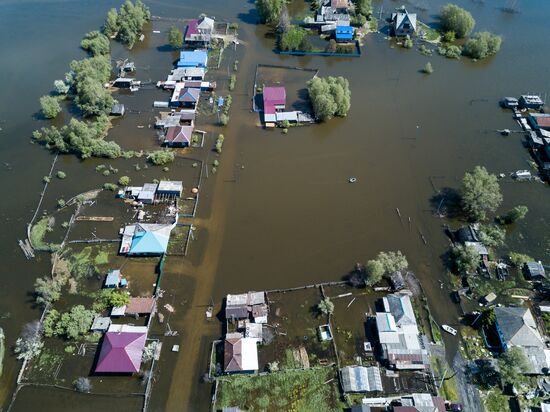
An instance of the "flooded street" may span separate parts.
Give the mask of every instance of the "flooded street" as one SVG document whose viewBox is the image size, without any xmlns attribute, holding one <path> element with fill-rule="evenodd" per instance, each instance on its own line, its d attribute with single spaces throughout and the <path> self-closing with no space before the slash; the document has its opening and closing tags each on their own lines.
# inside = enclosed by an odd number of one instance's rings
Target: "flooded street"
<svg viewBox="0 0 550 412">
<path fill-rule="evenodd" d="M 224 149 L 218 173 L 205 181 L 197 217 L 198 235 L 189 256 L 167 267 L 163 287 L 176 295 L 181 308 L 170 324 L 181 333 L 171 344 L 181 344 L 180 353 L 162 352 L 150 407 L 150 411 L 209 410 L 211 386 L 199 382 L 207 367 L 211 340 L 220 337 L 220 323 L 204 321 L 204 310 L 211 298 L 218 304 L 227 293 L 290 287 L 344 278 L 357 262 L 365 262 L 384 250 L 402 250 L 426 291 L 431 311 L 438 323 L 457 324 L 458 310 L 448 297 L 451 289 L 442 258 L 449 245 L 441 227 L 449 221 L 435 216 L 431 199 L 444 187 L 457 188 L 465 171 L 482 164 L 492 173 L 506 173 L 527 168 L 530 157 L 518 134 L 502 137 L 495 130 L 516 127 L 511 115 L 497 106 L 501 97 L 529 92 L 549 93 L 550 47 L 549 3 L 543 0 L 519 1 L 520 14 L 509 14 L 499 10 L 507 1 L 482 2 L 463 0 L 456 2 L 470 10 L 478 22 L 476 29 L 493 31 L 504 36 L 500 54 L 483 62 L 422 56 L 418 51 L 393 48 L 381 33 L 367 35 L 360 58 L 284 57 L 273 54 L 273 40 L 257 22 L 253 1 L 229 0 L 224 2 L 189 0 L 147 0 L 153 15 L 174 18 L 192 18 L 203 12 L 218 19 L 239 22 L 239 68 L 229 127 L 224 128 Z M 5 195 L 0 212 L 4 230 L 0 231 L 3 286 L 0 292 L 0 326 L 5 330 L 7 347 L 0 387 L 1 402 L 8 405 L 20 365 L 11 350 L 23 324 L 41 316 L 32 296 L 34 279 L 50 272 L 49 255 L 39 253 L 38 258 L 27 262 L 16 242 L 23 239 L 53 157 L 43 148 L 29 143 L 32 131 L 46 122 L 36 120 L 40 96 L 49 93 L 55 79 L 62 78 L 71 60 L 85 56 L 78 46 L 85 32 L 99 28 L 109 7 L 119 7 L 120 1 L 5 0 L 0 3 L 0 49 L 5 52 L 0 74 L 4 81 L 0 101 L 0 172 Z M 330 120 L 327 124 L 291 128 L 287 134 L 258 127 L 258 115 L 251 112 L 254 77 L 257 63 L 296 66 L 318 69 L 320 76 L 339 75 L 348 78 L 353 98 L 348 118 Z M 550 191 L 541 183 L 517 183 L 505 178 L 501 185 L 504 198 L 503 210 L 520 203 L 530 208 L 526 219 L 514 225 L 509 242 L 511 249 L 542 259 L 549 257 L 548 206 Z M 90 410 L 107 405 L 125 410 L 141 410 L 140 399 L 88 397 L 61 391 L 24 388 L 14 410 Z M 67 198 L 100 185 L 106 180 L 93 171 L 99 160 L 80 161 L 70 154 L 58 159 L 69 178 L 51 189 L 42 208 L 52 211 L 61 194 Z M 129 53 L 139 64 L 138 79 L 156 81 L 165 77 L 177 55 L 166 49 L 164 31 Z M 147 149 L 157 145 L 152 129 L 137 129 L 136 124 L 147 124 L 155 117 L 152 111 L 112 129 L 110 136 L 126 148 Z M 443 0 L 407 3 L 427 23 L 431 23 Z M 130 97 L 149 107 L 159 90 L 143 90 Z M 376 13 L 383 6 L 384 16 L 402 3 L 374 0 Z M 445 334 L 448 359 L 453 359 L 458 342 Z M 430 77 L 419 72 L 429 60 L 435 71 Z M 115 45 L 112 58 L 118 59 L 129 54 Z M 169 25 L 153 21 L 152 25 L 165 31 Z M 430 7 L 427 11 L 416 10 L 414 5 Z M 350 176 L 358 178 L 355 184 L 347 183 Z"/>
</svg>

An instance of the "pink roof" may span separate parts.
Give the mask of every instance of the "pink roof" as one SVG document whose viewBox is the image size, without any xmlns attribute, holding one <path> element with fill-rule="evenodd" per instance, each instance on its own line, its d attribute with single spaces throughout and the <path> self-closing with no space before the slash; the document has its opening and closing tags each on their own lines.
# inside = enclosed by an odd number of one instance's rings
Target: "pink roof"
<svg viewBox="0 0 550 412">
<path fill-rule="evenodd" d="M 286 105 L 286 91 L 284 87 L 278 87 L 264 87 L 263 91 L 264 113 L 271 114 L 275 113 L 275 105 Z"/>
<path fill-rule="evenodd" d="M 193 36 L 199 34 L 198 29 L 199 20 L 195 19 L 194 20 L 190 20 L 187 27 L 185 35 L 185 40 L 189 39 Z"/>
<path fill-rule="evenodd" d="M 125 373 L 130 373 L 139 372 L 141 363 L 142 356 L 146 340 L 146 333 L 136 332 L 106 332 L 97 365 L 95 369 L 96 372 Z"/>
<path fill-rule="evenodd" d="M 193 130 L 194 130 L 194 126 L 175 126 L 167 128 L 167 132 L 165 138 L 165 143 L 185 143 L 190 144 Z"/>
</svg>

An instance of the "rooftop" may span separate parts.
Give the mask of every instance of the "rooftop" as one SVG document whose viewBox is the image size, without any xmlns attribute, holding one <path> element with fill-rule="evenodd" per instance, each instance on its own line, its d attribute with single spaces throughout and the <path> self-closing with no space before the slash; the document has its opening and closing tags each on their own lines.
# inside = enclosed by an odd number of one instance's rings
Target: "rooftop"
<svg viewBox="0 0 550 412">
<path fill-rule="evenodd" d="M 111 325 L 104 337 L 95 371 L 107 373 L 130 373 L 139 372 L 147 334 L 147 328 L 125 325 Z"/>
<path fill-rule="evenodd" d="M 129 315 L 149 314 L 153 312 L 155 307 L 155 299 L 152 297 L 131 297 L 129 302 L 126 308 L 126 314 Z"/>
<path fill-rule="evenodd" d="M 225 340 L 224 351 L 224 371 L 227 373 L 254 371 L 258 371 L 258 362 L 257 339 L 252 338 L 232 337 Z"/>
</svg>

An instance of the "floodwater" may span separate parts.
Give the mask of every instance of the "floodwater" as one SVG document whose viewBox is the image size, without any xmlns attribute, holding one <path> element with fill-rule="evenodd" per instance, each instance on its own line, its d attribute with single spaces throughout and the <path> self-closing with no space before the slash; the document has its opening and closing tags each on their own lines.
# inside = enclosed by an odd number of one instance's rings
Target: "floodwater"
<svg viewBox="0 0 550 412">
<path fill-rule="evenodd" d="M 457 187 L 464 172 L 479 164 L 498 174 L 527 168 L 528 155 L 517 134 L 502 138 L 494 130 L 515 127 L 510 114 L 497 107 L 500 97 L 528 92 L 548 93 L 550 3 L 543 0 L 486 2 L 463 0 L 457 2 L 474 13 L 479 30 L 491 30 L 505 37 L 501 53 L 485 62 L 447 60 L 436 55 L 427 58 L 414 51 L 395 49 L 379 34 L 367 36 L 362 58 L 280 57 L 273 53 L 273 39 L 258 25 L 252 1 L 148 0 L 154 15 L 179 18 L 191 18 L 202 12 L 240 24 L 240 65 L 229 127 L 223 131 L 226 137 L 221 165 L 215 178 L 207 180 L 198 213 L 199 235 L 187 260 L 168 266 L 164 286 L 186 305 L 171 322 L 180 330 L 180 354 L 165 351 L 159 363 L 160 374 L 155 384 L 150 410 L 208 410 L 211 387 L 199 382 L 206 367 L 210 340 L 220 335 L 219 324 L 204 322 L 204 307 L 212 297 L 218 303 L 227 292 L 287 287 L 343 278 L 356 262 L 364 262 L 383 250 L 401 250 L 425 287 L 434 317 L 440 323 L 456 324 L 457 311 L 448 298 L 447 280 L 441 258 L 448 245 L 440 227 L 447 221 L 434 217 L 430 200 L 441 187 Z M 42 188 L 41 177 L 48 172 L 52 156 L 38 146 L 29 144 L 30 133 L 40 125 L 38 97 L 49 92 L 55 79 L 63 76 L 71 59 L 84 57 L 77 45 L 85 32 L 99 28 L 108 8 L 120 5 L 118 0 L 4 0 L 0 2 L 0 49 L 3 53 L 0 77 L 3 81 L 0 97 L 0 171 L 4 197 L 0 213 L 4 229 L 0 233 L 3 285 L 0 294 L 0 325 L 4 328 L 8 350 L 0 383 L 0 402 L 9 403 L 19 366 L 10 351 L 23 324 L 40 316 L 29 295 L 35 278 L 49 272 L 49 257 L 43 254 L 29 263 L 17 247 L 17 239 L 23 238 Z M 320 69 L 320 75 L 341 75 L 349 78 L 353 105 L 347 118 L 333 120 L 323 125 L 291 129 L 287 135 L 257 128 L 257 116 L 250 112 L 254 72 L 256 63 L 282 64 Z M 504 209 L 519 203 L 529 206 L 528 217 L 510 232 L 510 248 L 547 261 L 550 245 L 547 206 L 550 194 L 545 184 L 503 182 Z M 82 397 L 66 392 L 25 388 L 13 410 L 83 410 L 107 405 L 105 398 Z M 58 196 L 70 197 L 104 182 L 93 175 L 97 161 L 82 162 L 65 155 L 58 161 L 69 177 L 63 185 L 53 185 L 43 208 L 52 210 Z M 153 38 L 133 51 L 131 56 L 142 63 L 143 79 L 162 80 L 175 56 Z M 132 124 L 115 128 L 112 136 L 128 147 L 145 148 L 154 146 L 154 136 Z M 423 0 L 405 3 L 429 24 L 444 0 Z M 128 410 L 140 408 L 140 402 L 111 399 L 108 404 Z M 403 2 L 374 0 L 377 13 L 382 5 L 385 15 Z M 499 7 L 516 2 L 521 12 L 517 14 L 503 13 Z M 430 60 L 435 72 L 428 77 L 418 71 Z M 146 91 L 132 98 L 151 102 L 154 92 Z M 121 48 L 114 48 L 115 59 L 127 55 Z M 445 335 L 450 352 L 457 343 Z M 358 177 L 355 184 L 346 183 L 350 176 Z"/>
</svg>

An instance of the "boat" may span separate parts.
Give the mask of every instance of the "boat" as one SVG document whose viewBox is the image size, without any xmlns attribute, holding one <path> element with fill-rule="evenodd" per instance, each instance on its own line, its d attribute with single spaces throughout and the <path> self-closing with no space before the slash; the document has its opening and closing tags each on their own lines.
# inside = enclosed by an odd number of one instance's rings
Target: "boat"
<svg viewBox="0 0 550 412">
<path fill-rule="evenodd" d="M 348 180 L 349 183 L 355 183 L 357 180 L 357 178 L 355 177 L 350 177 Z"/>
<path fill-rule="evenodd" d="M 444 324 L 441 326 L 443 330 L 449 333 L 454 336 L 456 336 L 457 332 L 457 330 L 448 325 Z"/>
<path fill-rule="evenodd" d="M 517 180 L 530 180 L 532 177 L 531 172 L 527 170 L 518 170 L 512 174 L 512 177 L 516 179 Z"/>
</svg>

